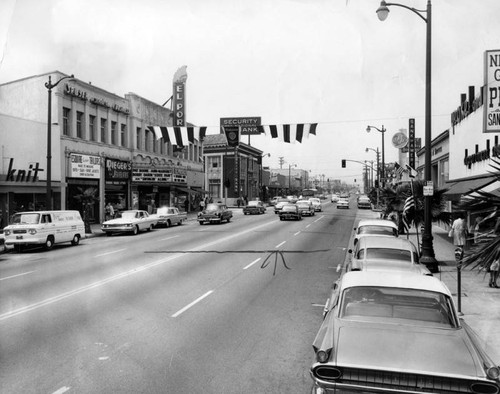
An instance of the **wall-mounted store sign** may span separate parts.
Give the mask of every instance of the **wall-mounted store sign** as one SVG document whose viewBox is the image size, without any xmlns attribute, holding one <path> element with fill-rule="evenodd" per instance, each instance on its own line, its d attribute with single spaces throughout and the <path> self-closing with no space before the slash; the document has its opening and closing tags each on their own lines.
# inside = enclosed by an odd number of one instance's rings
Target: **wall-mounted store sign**
<svg viewBox="0 0 500 394">
<path fill-rule="evenodd" d="M 85 101 L 89 100 L 88 101 L 93 104 L 99 106 L 106 108 L 110 108 L 116 112 L 124 113 L 128 115 L 130 111 L 128 108 L 121 106 L 117 104 L 111 104 L 106 100 L 102 98 L 96 97 L 90 97 L 86 91 L 82 90 L 68 84 L 65 84 L 65 88 L 64 93 L 67 95 L 78 98 Z"/>
<path fill-rule="evenodd" d="M 34 182 L 38 181 L 38 173 L 44 171 L 44 170 L 40 168 L 38 162 L 29 163 L 28 169 L 24 168 L 14 168 L 14 158 L 10 158 L 8 170 L 4 181 L 10 182 Z"/>
<path fill-rule="evenodd" d="M 69 176 L 73 178 L 94 178 L 99 179 L 101 175 L 101 158 L 98 156 L 92 156 L 79 154 L 75 153 L 70 153 L 70 165 Z"/>
<path fill-rule="evenodd" d="M 461 94 L 461 103 L 459 107 L 451 114 L 451 122 L 452 126 L 456 125 L 465 119 L 483 105 L 483 88 L 481 88 L 481 94 L 477 97 L 475 97 L 475 90 L 474 86 L 469 86 L 469 90 L 468 99 L 466 94 Z"/>
<path fill-rule="evenodd" d="M 186 169 L 170 168 L 165 169 L 151 168 L 133 168 L 132 173 L 132 182 L 145 182 L 149 183 L 153 182 L 166 183 L 181 183 L 185 184 L 187 181 L 187 173 Z"/>
<path fill-rule="evenodd" d="M 489 51 L 485 51 L 485 68 L 484 77 L 485 95 L 484 128 L 484 132 L 500 132 L 500 50 L 491 50 Z"/>
<path fill-rule="evenodd" d="M 107 158 L 105 162 L 105 177 L 107 181 L 125 181 L 130 180 L 132 173 L 132 165 L 130 161 L 124 161 L 112 159 Z"/>
</svg>

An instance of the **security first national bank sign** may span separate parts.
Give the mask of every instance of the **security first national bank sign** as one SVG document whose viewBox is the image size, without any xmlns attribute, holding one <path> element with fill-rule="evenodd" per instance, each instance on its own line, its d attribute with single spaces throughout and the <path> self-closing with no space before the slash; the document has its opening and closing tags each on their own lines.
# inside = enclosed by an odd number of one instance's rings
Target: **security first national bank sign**
<svg viewBox="0 0 500 394">
<path fill-rule="evenodd" d="M 236 117 L 234 118 L 220 118 L 220 126 L 227 128 L 234 128 L 236 131 L 239 126 L 241 135 L 259 135 L 260 133 L 257 126 L 261 126 L 261 117 Z"/>
<path fill-rule="evenodd" d="M 485 51 L 485 72 L 484 74 L 485 80 L 484 84 L 485 88 L 484 99 L 485 97 L 484 108 L 484 132 L 500 132 L 500 50 L 491 50 L 489 51 Z"/>
</svg>

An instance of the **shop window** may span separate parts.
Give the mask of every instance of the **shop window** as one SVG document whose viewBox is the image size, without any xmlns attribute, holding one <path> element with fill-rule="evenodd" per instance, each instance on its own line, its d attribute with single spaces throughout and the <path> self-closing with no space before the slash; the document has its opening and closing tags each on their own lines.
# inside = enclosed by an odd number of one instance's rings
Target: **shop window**
<svg viewBox="0 0 500 394">
<path fill-rule="evenodd" d="M 117 143 L 117 122 L 113 121 L 111 121 L 111 143 L 112 145 L 116 145 Z"/>
<path fill-rule="evenodd" d="M 76 137 L 79 138 L 83 138 L 83 112 L 77 111 L 76 118 Z"/>
<path fill-rule="evenodd" d="M 96 117 L 93 115 L 89 115 L 89 135 L 90 141 L 97 141 L 96 134 L 96 128 L 95 121 Z"/>
<path fill-rule="evenodd" d="M 106 133 L 107 119 L 101 118 L 101 124 L 100 128 L 101 134 L 101 141 L 102 143 L 106 143 L 107 142 Z"/>
<path fill-rule="evenodd" d="M 63 107 L 63 135 L 70 136 L 70 112 L 71 110 L 69 108 Z"/>
<path fill-rule="evenodd" d="M 145 130 L 144 133 L 144 149 L 145 151 L 149 151 L 150 150 L 149 141 L 149 134 L 150 134 L 149 130 Z"/>
</svg>

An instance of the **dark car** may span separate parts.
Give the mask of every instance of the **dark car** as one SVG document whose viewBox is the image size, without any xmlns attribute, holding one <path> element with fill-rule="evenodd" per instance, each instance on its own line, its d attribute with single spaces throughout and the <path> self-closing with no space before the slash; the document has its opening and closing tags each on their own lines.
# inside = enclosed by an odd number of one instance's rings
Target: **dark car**
<svg viewBox="0 0 500 394">
<path fill-rule="evenodd" d="M 364 195 L 360 195 L 357 199 L 357 205 L 358 209 L 371 209 L 371 202 L 368 196 Z"/>
<path fill-rule="evenodd" d="M 222 223 L 223 221 L 230 222 L 233 215 L 231 210 L 228 209 L 226 205 L 219 203 L 209 203 L 203 211 L 199 212 L 197 219 L 201 226 L 205 223 Z"/>
<path fill-rule="evenodd" d="M 279 212 L 280 221 L 281 220 L 289 220 L 287 219 L 301 220 L 302 216 L 301 212 L 296 204 L 285 204 Z"/>
<path fill-rule="evenodd" d="M 249 201 L 247 205 L 243 208 L 243 212 L 245 215 L 250 214 L 263 214 L 266 212 L 266 208 L 263 204 L 262 201 Z"/>
</svg>

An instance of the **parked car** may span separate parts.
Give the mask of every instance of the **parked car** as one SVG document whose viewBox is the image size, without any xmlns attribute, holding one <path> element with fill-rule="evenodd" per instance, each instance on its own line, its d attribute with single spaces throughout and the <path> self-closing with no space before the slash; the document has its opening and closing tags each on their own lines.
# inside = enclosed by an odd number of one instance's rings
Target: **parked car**
<svg viewBox="0 0 500 394">
<path fill-rule="evenodd" d="M 409 239 L 402 238 L 371 236 L 363 236 L 353 248 L 348 250 L 349 255 L 346 267 L 346 271 L 357 271 L 394 270 L 418 273 L 425 275 L 432 275 L 425 265 L 419 263 L 419 255 L 416 247 Z"/>
<path fill-rule="evenodd" d="M 0 229 L 0 253 L 4 252 L 6 250 L 5 243 L 5 235 L 4 237 L 3 229 Z"/>
<path fill-rule="evenodd" d="M 48 211 L 28 211 L 15 213 L 11 219 L 10 224 L 3 229 L 4 233 L 6 248 L 14 248 L 19 251 L 26 246 L 42 245 L 47 250 L 52 249 L 55 244 L 69 242 L 73 245 L 78 245 L 81 238 L 85 238 L 85 225 L 78 210 L 50 210 Z"/>
<path fill-rule="evenodd" d="M 494 364 L 481 347 L 479 339 L 469 326 L 459 318 L 449 289 L 436 277 L 399 272 L 348 272 L 335 284 L 331 296 L 325 305 L 325 317 L 313 343 L 315 359 L 310 369 L 313 384 L 312 393 L 498 393 L 500 389 L 499 367 Z"/>
<path fill-rule="evenodd" d="M 298 206 L 296 205 L 298 204 L 293 204 L 289 203 L 284 205 L 279 213 L 280 220 L 289 220 L 287 219 L 301 220 L 302 216 Z"/>
<path fill-rule="evenodd" d="M 101 229 L 107 236 L 111 236 L 112 234 L 127 233 L 131 233 L 136 236 L 142 230 L 151 231 L 157 224 L 157 219 L 149 215 L 147 211 L 141 210 L 126 210 L 119 213 L 120 217 L 103 222 Z"/>
<path fill-rule="evenodd" d="M 278 214 L 280 212 L 284 205 L 291 203 L 289 202 L 291 201 L 286 198 L 279 198 L 274 206 L 274 210 L 275 214 Z"/>
<path fill-rule="evenodd" d="M 358 209 L 371 209 L 371 202 L 369 197 L 365 195 L 359 195 L 357 199 L 357 205 Z"/>
<path fill-rule="evenodd" d="M 157 221 L 156 227 L 160 226 L 169 227 L 173 225 L 180 225 L 187 220 L 187 213 L 179 211 L 178 207 L 159 207 L 154 210 L 153 214 L 150 215 L 150 217 L 155 218 Z"/>
<path fill-rule="evenodd" d="M 229 223 L 233 215 L 231 210 L 228 209 L 227 206 L 221 203 L 209 203 L 203 211 L 199 212 L 197 219 L 201 226 L 205 223 L 221 223 L 225 221 Z"/>
<path fill-rule="evenodd" d="M 266 208 L 262 202 L 263 201 L 257 200 L 259 201 L 249 201 L 247 205 L 243 208 L 243 212 L 245 215 L 250 214 L 263 214 L 266 212 Z"/>
<path fill-rule="evenodd" d="M 319 198 L 311 197 L 313 198 L 309 198 L 309 202 L 310 200 L 312 204 L 315 210 L 315 211 L 320 212 L 322 211 L 322 206 L 321 202 Z"/>
<path fill-rule="evenodd" d="M 295 204 L 297 205 L 302 216 L 313 216 L 315 215 L 315 211 L 314 206 L 313 206 L 311 201 L 307 200 L 300 200 Z"/>
<path fill-rule="evenodd" d="M 331 197 L 331 202 L 333 203 L 338 201 L 340 197 L 339 194 L 335 193 L 333 193 Z"/>
<path fill-rule="evenodd" d="M 353 244 L 355 245 L 360 237 L 367 235 L 383 236 L 398 237 L 398 227 L 393 221 L 385 219 L 365 219 L 359 221 L 358 226 L 354 228 L 354 237 Z"/>
<path fill-rule="evenodd" d="M 343 209 L 349 209 L 349 199 L 347 198 L 340 197 L 338 201 L 337 200 L 336 208 L 338 209 L 342 208 Z"/>
</svg>

